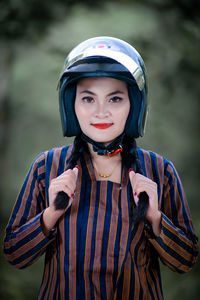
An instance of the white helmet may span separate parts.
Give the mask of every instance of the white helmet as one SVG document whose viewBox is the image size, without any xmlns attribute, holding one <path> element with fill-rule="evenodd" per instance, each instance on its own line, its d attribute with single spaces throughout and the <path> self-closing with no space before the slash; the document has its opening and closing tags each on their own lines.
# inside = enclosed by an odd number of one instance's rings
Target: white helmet
<svg viewBox="0 0 200 300">
<path fill-rule="evenodd" d="M 148 110 L 147 95 L 147 88 L 145 66 L 140 54 L 131 45 L 126 42 L 116 38 L 102 36 L 104 37 L 95 37 L 87 40 L 81 43 L 72 50 L 67 57 L 59 80 L 59 100 L 60 110 L 63 132 L 63 136 L 76 136 L 81 133 L 81 130 L 75 113 L 74 106 L 76 91 L 76 82 L 80 79 L 86 77 L 103 77 L 112 77 L 116 79 L 122 80 L 128 83 L 128 88 L 130 103 L 130 112 L 125 127 L 125 133 L 129 136 L 136 138 L 144 135 L 144 129 Z"/>
</svg>

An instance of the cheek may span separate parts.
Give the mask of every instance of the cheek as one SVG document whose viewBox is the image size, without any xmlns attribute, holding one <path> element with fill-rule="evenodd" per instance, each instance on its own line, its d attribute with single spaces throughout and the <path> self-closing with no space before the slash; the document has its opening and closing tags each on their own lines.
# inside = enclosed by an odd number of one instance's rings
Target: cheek
<svg viewBox="0 0 200 300">
<path fill-rule="evenodd" d="M 120 109 L 122 110 L 118 112 L 118 114 L 117 119 L 121 122 L 126 122 L 127 119 L 130 111 L 130 106 L 127 107 L 123 109 Z"/>
<path fill-rule="evenodd" d="M 83 123 L 84 124 L 88 121 L 90 113 L 89 114 L 89 110 L 83 108 L 80 106 L 76 106 L 75 104 L 75 114 L 76 114 L 80 127 Z"/>
</svg>

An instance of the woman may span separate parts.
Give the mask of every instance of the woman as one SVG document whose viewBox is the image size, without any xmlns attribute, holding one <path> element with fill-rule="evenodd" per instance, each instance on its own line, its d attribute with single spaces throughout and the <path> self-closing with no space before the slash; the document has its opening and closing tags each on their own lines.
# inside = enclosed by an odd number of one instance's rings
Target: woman
<svg viewBox="0 0 200 300">
<path fill-rule="evenodd" d="M 66 60 L 59 82 L 59 101 L 64 136 L 76 136 L 73 145 L 47 151 L 38 156 L 31 167 L 16 203 L 7 228 L 4 243 L 4 252 L 9 262 L 19 268 L 23 268 L 33 263 L 45 252 L 45 265 L 42 283 L 40 289 L 38 299 L 163 299 L 160 272 L 158 258 L 173 271 L 181 273 L 189 271 L 195 263 L 198 253 L 198 245 L 187 203 L 179 177 L 172 163 L 155 153 L 136 148 L 135 139 L 144 134 L 144 128 L 148 109 L 146 80 L 144 63 L 136 50 L 124 41 L 109 37 L 97 37 L 85 41 L 72 50 Z"/>
</svg>

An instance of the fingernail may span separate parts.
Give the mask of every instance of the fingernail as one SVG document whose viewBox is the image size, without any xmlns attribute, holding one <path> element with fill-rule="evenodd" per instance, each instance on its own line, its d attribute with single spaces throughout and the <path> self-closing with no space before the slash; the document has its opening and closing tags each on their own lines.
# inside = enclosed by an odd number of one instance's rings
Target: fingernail
<svg viewBox="0 0 200 300">
<path fill-rule="evenodd" d="M 138 193 L 134 192 L 134 196 L 137 196 L 137 194 Z"/>
<path fill-rule="evenodd" d="M 71 196 L 71 198 L 74 198 L 75 194 L 73 193 Z"/>
<path fill-rule="evenodd" d="M 77 164 L 75 167 L 76 168 L 79 170 L 80 170 L 80 168 Z"/>
<path fill-rule="evenodd" d="M 130 172 L 134 170 L 131 168 L 130 168 L 128 172 L 130 173 Z"/>
</svg>

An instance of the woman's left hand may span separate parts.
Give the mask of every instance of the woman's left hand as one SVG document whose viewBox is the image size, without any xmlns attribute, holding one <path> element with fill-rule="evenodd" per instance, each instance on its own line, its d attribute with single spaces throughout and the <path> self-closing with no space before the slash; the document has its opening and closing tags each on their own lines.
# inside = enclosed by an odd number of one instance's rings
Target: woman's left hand
<svg viewBox="0 0 200 300">
<path fill-rule="evenodd" d="M 141 192 L 146 192 L 149 198 L 149 205 L 146 216 L 146 219 L 151 223 L 154 234 L 158 236 L 160 234 L 161 222 L 161 213 L 158 208 L 158 200 L 157 185 L 155 182 L 148 178 L 138 173 L 133 172 L 135 171 L 129 171 L 129 176 L 133 192 L 135 204 L 137 205 L 139 200 L 139 196 Z"/>
</svg>

